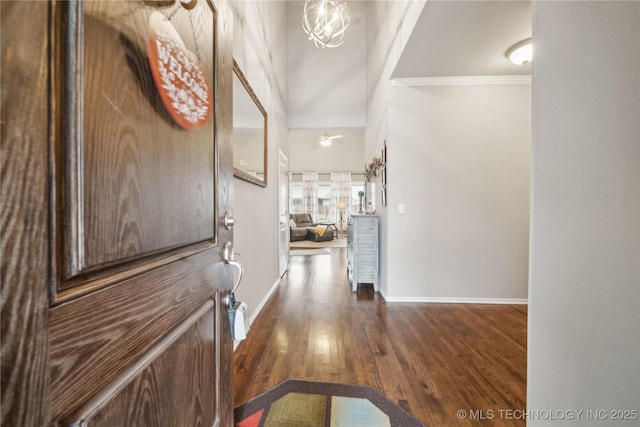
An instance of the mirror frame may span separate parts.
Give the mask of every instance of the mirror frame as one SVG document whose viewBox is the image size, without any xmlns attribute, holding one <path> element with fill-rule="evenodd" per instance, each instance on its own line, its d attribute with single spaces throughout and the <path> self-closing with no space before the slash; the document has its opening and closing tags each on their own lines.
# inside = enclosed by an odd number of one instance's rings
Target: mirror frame
<svg viewBox="0 0 640 427">
<path fill-rule="evenodd" d="M 233 65 L 234 73 L 240 81 L 250 97 L 254 102 L 257 108 L 264 118 L 264 132 L 263 155 L 263 166 L 264 174 L 262 179 L 235 166 L 233 168 L 235 177 L 239 178 L 263 187 L 267 187 L 267 167 L 268 163 L 267 159 L 268 153 L 268 115 L 266 111 L 234 58 Z M 233 145 L 233 134 L 232 136 L 232 147 Z"/>
</svg>

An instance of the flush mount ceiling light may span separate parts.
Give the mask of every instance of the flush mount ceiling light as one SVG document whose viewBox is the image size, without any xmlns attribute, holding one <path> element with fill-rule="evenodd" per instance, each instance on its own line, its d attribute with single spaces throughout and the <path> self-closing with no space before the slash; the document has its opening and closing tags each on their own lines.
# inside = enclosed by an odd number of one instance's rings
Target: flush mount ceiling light
<svg viewBox="0 0 640 427">
<path fill-rule="evenodd" d="M 517 43 L 511 47 L 506 51 L 506 57 L 510 59 L 513 64 L 518 65 L 523 65 L 532 61 L 532 39 L 528 38 Z"/>
<path fill-rule="evenodd" d="M 302 26 L 309 39 L 313 41 L 316 47 L 322 48 L 327 47 L 337 47 L 344 43 L 344 35 L 346 30 L 350 24 L 351 19 L 350 10 L 345 2 L 330 0 L 306 0 L 305 2 L 302 22 Z"/>
</svg>

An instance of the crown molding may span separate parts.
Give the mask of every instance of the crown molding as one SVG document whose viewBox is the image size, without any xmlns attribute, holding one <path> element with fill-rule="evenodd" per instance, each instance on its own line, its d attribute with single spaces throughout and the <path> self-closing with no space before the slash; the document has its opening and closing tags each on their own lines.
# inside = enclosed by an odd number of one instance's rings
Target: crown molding
<svg viewBox="0 0 640 427">
<path fill-rule="evenodd" d="M 530 75 L 505 75 L 503 76 L 457 76 L 435 77 L 401 78 L 394 78 L 390 80 L 392 86 L 402 87 L 413 86 L 457 86 L 480 85 L 524 85 L 531 84 L 532 79 Z"/>
</svg>

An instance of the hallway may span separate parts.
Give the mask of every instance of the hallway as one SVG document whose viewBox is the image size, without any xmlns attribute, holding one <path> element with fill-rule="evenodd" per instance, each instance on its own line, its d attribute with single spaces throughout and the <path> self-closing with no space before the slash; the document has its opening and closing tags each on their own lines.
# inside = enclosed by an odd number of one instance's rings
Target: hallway
<svg viewBox="0 0 640 427">
<path fill-rule="evenodd" d="M 527 305 L 474 305 L 398 303 L 388 304 L 370 287 L 362 286 L 353 294 L 347 281 L 344 248 L 332 248 L 330 254 L 307 256 L 292 256 L 289 271 L 253 324 L 247 339 L 240 344 L 234 355 L 234 405 L 240 404 L 288 378 L 369 385 L 381 391 L 425 424 L 432 427 L 485 425 L 489 419 L 492 426 L 525 426 L 522 411 L 526 409 L 526 361 Z"/>
</svg>

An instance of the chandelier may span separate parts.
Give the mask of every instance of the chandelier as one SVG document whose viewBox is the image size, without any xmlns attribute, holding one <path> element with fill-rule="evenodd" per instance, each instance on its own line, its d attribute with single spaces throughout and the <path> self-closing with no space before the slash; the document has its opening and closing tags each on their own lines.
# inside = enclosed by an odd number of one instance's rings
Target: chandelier
<svg viewBox="0 0 640 427">
<path fill-rule="evenodd" d="M 315 46 L 320 48 L 329 47 L 339 47 L 344 41 L 344 34 L 351 21 L 351 17 L 349 9 L 346 2 L 331 0 L 306 0 L 304 7 L 302 26 L 309 39 L 314 41 Z"/>
</svg>

